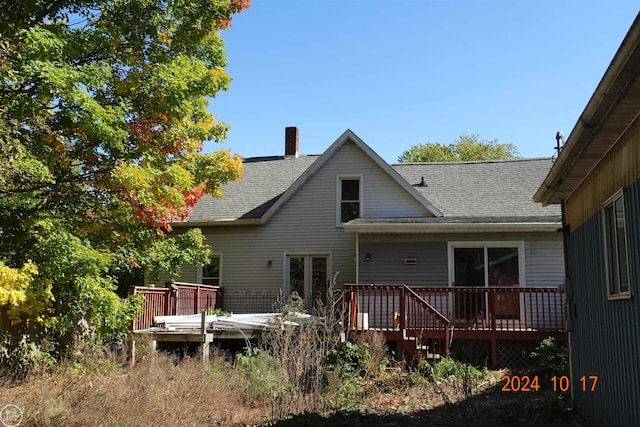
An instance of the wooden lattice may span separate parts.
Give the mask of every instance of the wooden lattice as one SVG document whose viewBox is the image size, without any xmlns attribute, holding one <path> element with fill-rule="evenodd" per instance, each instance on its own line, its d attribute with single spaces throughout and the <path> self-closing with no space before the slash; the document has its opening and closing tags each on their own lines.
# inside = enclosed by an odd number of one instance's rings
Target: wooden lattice
<svg viewBox="0 0 640 427">
<path fill-rule="evenodd" d="M 497 361 L 498 367 L 505 368 L 528 368 L 531 364 L 530 353 L 536 348 L 539 343 L 530 341 L 497 341 Z"/>
</svg>

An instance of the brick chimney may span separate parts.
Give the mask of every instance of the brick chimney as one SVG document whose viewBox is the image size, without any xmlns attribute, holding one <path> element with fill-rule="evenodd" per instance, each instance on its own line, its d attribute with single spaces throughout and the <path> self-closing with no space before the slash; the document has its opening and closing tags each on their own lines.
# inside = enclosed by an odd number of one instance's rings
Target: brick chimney
<svg viewBox="0 0 640 427">
<path fill-rule="evenodd" d="M 285 157 L 298 157 L 299 151 L 299 131 L 297 127 L 285 127 Z"/>
</svg>

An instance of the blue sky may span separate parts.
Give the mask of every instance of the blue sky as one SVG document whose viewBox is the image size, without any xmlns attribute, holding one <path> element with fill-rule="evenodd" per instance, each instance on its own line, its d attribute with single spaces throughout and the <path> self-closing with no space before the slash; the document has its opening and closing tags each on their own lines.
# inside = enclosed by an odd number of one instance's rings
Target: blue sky
<svg viewBox="0 0 640 427">
<path fill-rule="evenodd" d="M 635 1 L 550 0 L 530 1 L 474 0 L 252 0 L 252 7 L 234 18 L 232 28 L 224 32 L 229 62 L 227 70 L 233 79 L 230 90 L 211 100 L 210 111 L 232 127 L 224 144 L 206 143 L 205 151 L 226 148 L 245 157 L 284 154 L 284 127 L 297 126 L 300 130 L 300 153 L 320 154 L 347 129 L 351 129 L 388 162 L 396 162 L 399 155 L 411 145 L 429 142 L 451 143 L 462 134 L 479 133 L 480 138 L 515 144 L 524 158 L 552 156 L 556 131 L 561 130 L 568 136 L 639 10 Z"/>
</svg>

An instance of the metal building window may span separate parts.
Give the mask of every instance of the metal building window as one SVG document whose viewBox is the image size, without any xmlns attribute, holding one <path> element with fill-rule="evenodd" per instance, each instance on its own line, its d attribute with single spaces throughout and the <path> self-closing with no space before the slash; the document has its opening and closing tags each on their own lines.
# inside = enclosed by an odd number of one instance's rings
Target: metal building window
<svg viewBox="0 0 640 427">
<path fill-rule="evenodd" d="M 625 213 L 623 192 L 621 189 L 603 205 L 603 221 L 605 253 L 605 260 L 609 299 L 630 298 L 630 280 L 628 264 L 628 257 Z"/>
</svg>

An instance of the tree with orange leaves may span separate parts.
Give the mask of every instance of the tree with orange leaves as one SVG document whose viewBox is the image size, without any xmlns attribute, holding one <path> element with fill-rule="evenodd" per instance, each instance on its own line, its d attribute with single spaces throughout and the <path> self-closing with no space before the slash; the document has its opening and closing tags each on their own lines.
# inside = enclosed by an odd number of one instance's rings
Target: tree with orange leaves
<svg viewBox="0 0 640 427">
<path fill-rule="evenodd" d="M 20 292 L 37 289 L 50 300 L 39 313 L 24 309 L 30 318 L 20 318 L 19 302 L 29 298 L 0 299 L 0 310 L 5 321 L 44 325 L 60 337 L 71 333 L 78 319 L 82 317 L 106 336 L 126 323 L 131 312 L 124 309 L 114 292 L 118 275 L 124 270 L 151 268 L 148 252 L 161 247 L 175 252 L 166 255 L 177 261 L 202 261 L 208 257 L 198 230 L 180 238 L 166 235 L 172 221 L 185 217 L 204 193 L 220 196 L 220 185 L 242 176 L 242 160 L 224 150 L 203 154 L 203 141 L 224 141 L 228 128 L 207 110 L 209 99 L 228 89 L 230 78 L 225 71 L 226 58 L 220 30 L 230 27 L 232 16 L 250 6 L 249 0 L 43 0 L 28 2 L 11 2 L 0 8 L 0 264 L 7 277 L 24 277 Z"/>
</svg>

